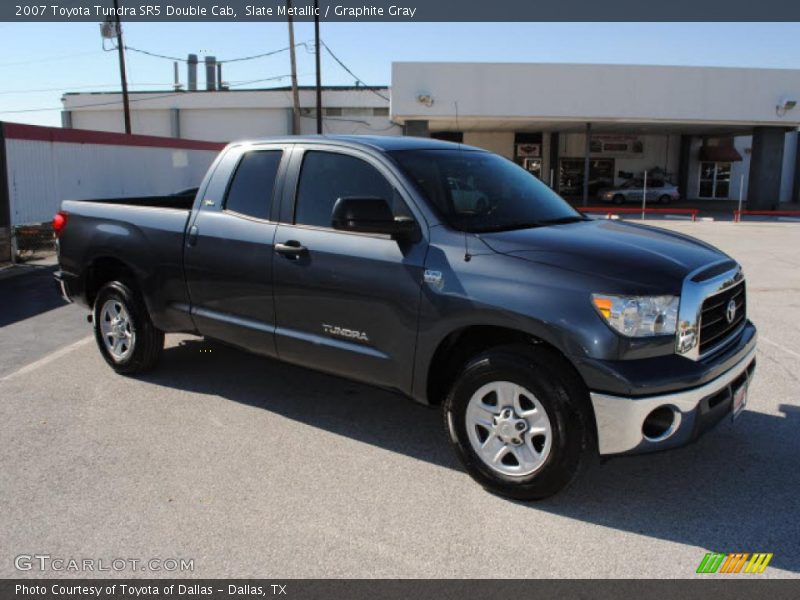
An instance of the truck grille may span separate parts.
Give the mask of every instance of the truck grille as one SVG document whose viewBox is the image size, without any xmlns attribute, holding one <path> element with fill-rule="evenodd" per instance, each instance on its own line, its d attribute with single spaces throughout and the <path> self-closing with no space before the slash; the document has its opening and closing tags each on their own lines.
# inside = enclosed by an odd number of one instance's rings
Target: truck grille
<svg viewBox="0 0 800 600">
<path fill-rule="evenodd" d="M 722 292 L 707 298 L 703 302 L 700 322 L 699 351 L 701 356 L 725 342 L 729 336 L 738 330 L 746 318 L 746 297 L 745 282 L 742 281 Z M 728 322 L 728 307 L 732 299 L 736 307 L 735 315 L 732 321 Z"/>
</svg>

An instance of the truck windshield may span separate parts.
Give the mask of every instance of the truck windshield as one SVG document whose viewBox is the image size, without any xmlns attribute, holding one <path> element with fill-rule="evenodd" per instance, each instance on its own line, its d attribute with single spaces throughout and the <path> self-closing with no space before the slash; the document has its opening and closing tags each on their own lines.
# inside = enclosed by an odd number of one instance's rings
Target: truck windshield
<svg viewBox="0 0 800 600">
<path fill-rule="evenodd" d="M 407 150 L 389 152 L 400 167 L 447 222 L 456 229 L 475 233 L 518 229 L 583 220 L 584 217 L 536 177 L 512 162 L 495 154 L 472 150 L 447 149 L 443 150 Z"/>
</svg>

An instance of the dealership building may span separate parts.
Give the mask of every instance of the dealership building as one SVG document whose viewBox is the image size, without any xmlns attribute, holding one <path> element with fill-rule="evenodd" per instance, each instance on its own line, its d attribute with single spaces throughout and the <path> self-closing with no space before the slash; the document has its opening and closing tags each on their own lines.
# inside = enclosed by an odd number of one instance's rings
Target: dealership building
<svg viewBox="0 0 800 600">
<path fill-rule="evenodd" d="M 519 163 L 568 198 L 594 200 L 598 189 L 640 182 L 646 171 L 651 185 L 676 184 L 683 198 L 697 202 L 744 199 L 749 208 L 773 209 L 784 203 L 800 201 L 800 173 L 797 131 L 800 123 L 800 70 L 739 68 L 518 63 L 393 63 L 390 88 L 326 87 L 322 93 L 323 133 L 429 136 L 486 148 Z M 289 87 L 265 90 L 227 90 L 218 82 L 210 81 L 203 90 L 131 93 L 133 133 L 223 142 L 236 139 L 289 134 L 292 130 L 292 95 Z M 119 94 L 81 93 L 64 95 L 63 126 L 108 131 L 123 131 Z M 315 90 L 300 89 L 300 133 L 313 133 L 316 127 Z"/>
</svg>

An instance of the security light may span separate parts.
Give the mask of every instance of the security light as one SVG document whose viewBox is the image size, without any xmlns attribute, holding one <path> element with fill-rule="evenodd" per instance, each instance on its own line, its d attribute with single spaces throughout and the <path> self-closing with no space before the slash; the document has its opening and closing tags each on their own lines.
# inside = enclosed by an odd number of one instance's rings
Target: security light
<svg viewBox="0 0 800 600">
<path fill-rule="evenodd" d="M 783 116 L 786 112 L 792 109 L 797 105 L 797 100 L 788 98 L 783 98 L 776 107 L 776 112 L 779 116 Z"/>
</svg>

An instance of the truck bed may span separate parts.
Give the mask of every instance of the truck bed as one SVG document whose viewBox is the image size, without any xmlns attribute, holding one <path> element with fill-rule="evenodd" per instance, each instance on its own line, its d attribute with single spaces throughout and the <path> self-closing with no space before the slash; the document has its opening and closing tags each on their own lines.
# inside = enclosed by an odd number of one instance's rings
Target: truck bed
<svg viewBox="0 0 800 600">
<path fill-rule="evenodd" d="M 65 200 L 60 207 L 67 215 L 67 223 L 59 241 L 59 252 L 61 268 L 65 275 L 73 277 L 73 285 L 84 292 L 91 282 L 86 280 L 87 274 L 112 258 L 126 265 L 135 273 L 154 322 L 157 326 L 170 330 L 184 330 L 192 327 L 188 312 L 189 302 L 183 272 L 184 237 L 194 198 L 187 195 L 179 195 L 77 200 Z M 89 289 L 87 301 L 91 302 L 91 289 Z"/>
</svg>

